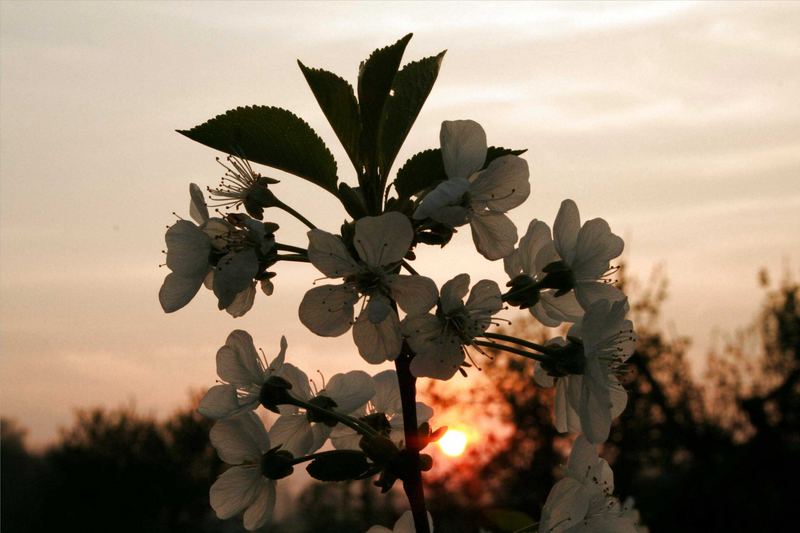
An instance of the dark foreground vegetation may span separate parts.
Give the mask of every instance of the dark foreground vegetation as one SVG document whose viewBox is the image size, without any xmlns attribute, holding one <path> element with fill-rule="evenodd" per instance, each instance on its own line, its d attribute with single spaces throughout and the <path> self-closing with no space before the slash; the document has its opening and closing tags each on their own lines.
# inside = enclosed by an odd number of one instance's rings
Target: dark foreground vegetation
<svg viewBox="0 0 800 533">
<path fill-rule="evenodd" d="M 631 494 L 651 532 L 777 531 L 792 522 L 790 512 L 800 508 L 800 492 L 794 488 L 800 473 L 800 288 L 788 279 L 774 286 L 763 273 L 764 305 L 752 326 L 733 335 L 709 356 L 708 371 L 699 379 L 692 377 L 686 357 L 689 339 L 666 334 L 659 312 L 665 293 L 665 282 L 658 277 L 643 288 L 633 287 L 633 317 L 640 340 L 626 377 L 630 405 L 614 428 L 603 452 L 615 471 L 616 491 L 623 499 Z M 194 412 L 193 403 L 164 421 L 141 415 L 129 408 L 112 410 L 101 408 L 81 411 L 56 442 L 39 454 L 26 449 L 24 428 L 12 419 L 2 420 L 2 530 L 6 533 L 63 531 L 166 532 L 241 532 L 241 520 L 218 521 L 208 507 L 208 488 L 223 467 L 208 444 L 209 422 Z M 455 397 L 447 389 L 433 385 L 427 392 L 432 403 L 442 410 L 456 402 L 488 408 L 498 425 L 515 428 L 510 437 L 484 438 L 485 445 L 459 460 L 464 467 L 429 476 L 428 493 L 438 532 L 511 531 L 515 520 L 535 519 L 565 459 L 570 440 L 555 433 L 551 421 L 552 392 L 532 385 L 532 364 L 500 355 L 483 367 L 484 378 L 474 388 Z M 372 524 L 392 525 L 397 515 L 376 489 L 365 483 L 308 485 L 268 531 L 289 532 L 363 532 Z"/>
</svg>

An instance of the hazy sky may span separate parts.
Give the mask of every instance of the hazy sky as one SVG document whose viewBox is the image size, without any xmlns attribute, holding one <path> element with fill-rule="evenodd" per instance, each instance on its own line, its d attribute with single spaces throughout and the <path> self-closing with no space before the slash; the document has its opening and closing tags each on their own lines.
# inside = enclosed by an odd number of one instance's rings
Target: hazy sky
<svg viewBox="0 0 800 533">
<path fill-rule="evenodd" d="M 800 258 L 800 3 L 717 4 L 329 3 L 68 3 L 2 2 L 0 17 L 0 319 L 2 323 L 0 414 L 18 417 L 39 444 L 70 422 L 74 407 L 133 401 L 144 410 L 165 414 L 186 401 L 188 388 L 214 384 L 214 353 L 234 327 L 248 329 L 269 355 L 276 353 L 280 334 L 288 335 L 290 360 L 329 375 L 363 365 L 348 335 L 334 340 L 313 338 L 296 319 L 296 307 L 316 273 L 310 266 L 278 265 L 275 296 L 257 298 L 253 311 L 238 320 L 216 310 L 214 297 L 205 290 L 186 309 L 165 316 L 158 305 L 164 229 L 175 220 L 171 212 L 188 216 L 188 182 L 214 185 L 221 174 L 213 152 L 174 133 L 241 104 L 266 104 L 289 108 L 309 121 L 336 155 L 343 180 L 353 179 L 349 165 L 294 61 L 333 70 L 354 83 L 358 65 L 373 49 L 414 31 L 406 56 L 409 61 L 448 49 L 439 80 L 397 161 L 437 144 L 441 120 L 470 118 L 482 123 L 492 144 L 528 149 L 533 194 L 512 216 L 522 231 L 532 217 L 551 223 L 562 198 L 576 199 L 584 219 L 603 216 L 627 242 L 627 257 L 635 273 L 645 277 L 655 264 L 665 264 L 672 287 L 666 311 L 676 331 L 696 337 L 695 359 L 701 361 L 713 327 L 728 331 L 749 321 L 760 304 L 755 274 L 761 266 L 797 271 Z M 469 232 L 461 231 L 444 255 L 422 251 L 419 269 L 441 283 L 457 273 L 448 267 L 457 264 L 474 276 L 505 281 L 501 264 L 484 262 L 473 250 Z M 335 231 L 345 214 L 328 195 L 295 178 L 264 170 L 283 182 L 274 188 L 282 199 L 304 211 L 319 226 Z M 304 227 L 279 213 L 280 241 L 305 245 Z"/>
</svg>

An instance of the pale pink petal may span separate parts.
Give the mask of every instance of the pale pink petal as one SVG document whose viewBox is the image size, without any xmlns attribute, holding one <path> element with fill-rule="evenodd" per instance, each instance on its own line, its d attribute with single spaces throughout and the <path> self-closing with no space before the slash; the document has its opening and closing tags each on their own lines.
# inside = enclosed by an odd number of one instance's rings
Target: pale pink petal
<svg viewBox="0 0 800 533">
<path fill-rule="evenodd" d="M 354 246 L 363 262 L 371 266 L 382 266 L 400 262 L 408 251 L 414 236 L 414 232 L 409 218 L 398 212 L 389 212 L 380 216 L 374 217 L 364 217 L 358 220 L 355 225 Z"/>
<path fill-rule="evenodd" d="M 314 438 L 310 424 L 305 414 L 296 414 L 292 415 L 280 415 L 269 430 L 269 436 L 273 446 L 280 445 L 282 450 L 287 450 L 295 457 L 299 457 L 311 453 Z"/>
<path fill-rule="evenodd" d="M 485 170 L 481 171 L 471 184 L 470 191 L 473 209 L 480 211 L 484 209 L 497 212 L 506 212 L 520 205 L 528 198 L 530 191 L 528 164 L 524 159 L 513 155 L 506 155 L 493 160 Z"/>
<path fill-rule="evenodd" d="M 479 253 L 491 261 L 501 259 L 514 252 L 514 247 L 517 241 L 517 230 L 513 223 L 505 214 L 493 212 L 483 212 L 472 217 L 470 224 L 473 240 Z"/>
<path fill-rule="evenodd" d="M 359 298 L 358 293 L 348 285 L 325 285 L 308 290 L 299 307 L 299 320 L 314 333 L 321 336 L 334 337 L 341 335 L 350 329 L 353 322 L 354 311 L 353 307 Z"/>
<path fill-rule="evenodd" d="M 252 531 L 260 528 L 265 525 L 272 515 L 274 509 L 276 498 L 276 484 L 274 480 L 269 480 L 262 477 L 258 490 L 258 494 L 252 504 L 246 510 L 243 517 L 243 521 L 245 529 Z"/>
<path fill-rule="evenodd" d="M 398 315 L 391 309 L 381 322 L 373 323 L 366 312 L 360 315 L 353 328 L 353 338 L 361 356 L 369 363 L 378 364 L 388 360 L 394 361 L 399 354 L 402 346 L 402 338 Z"/>
<path fill-rule="evenodd" d="M 553 236 L 556 250 L 562 259 L 571 265 L 574 258 L 580 227 L 580 216 L 577 206 L 574 201 L 567 199 L 562 202 L 553 227 Z"/>
<path fill-rule="evenodd" d="M 219 519 L 228 519 L 238 514 L 253 503 L 259 494 L 263 477 L 259 465 L 244 465 L 230 468 L 220 475 L 211 487 L 209 493 L 211 506 Z"/>
<path fill-rule="evenodd" d="M 253 412 L 247 412 L 240 415 L 222 420 L 215 423 L 210 432 L 210 440 L 222 460 L 228 464 L 255 463 L 260 461 L 261 457 L 270 447 L 270 440 L 262 422 Z"/>
<path fill-rule="evenodd" d="M 346 414 L 351 413 L 364 406 L 375 394 L 375 384 L 372 377 L 365 372 L 356 370 L 341 374 L 334 375 L 327 384 L 325 388 L 320 394 L 331 398 L 337 405 L 336 410 Z"/>
<path fill-rule="evenodd" d="M 404 312 L 410 315 L 417 315 L 426 313 L 437 303 L 438 297 L 438 291 L 434 282 L 429 278 L 417 275 L 391 275 L 387 277 L 387 282 L 393 298 Z"/>
<path fill-rule="evenodd" d="M 312 229 L 307 234 L 309 239 L 308 256 L 312 264 L 321 272 L 329 277 L 338 278 L 357 273 L 361 268 L 350 254 L 341 238 L 319 229 Z"/>
<path fill-rule="evenodd" d="M 485 131 L 477 122 L 470 120 L 443 121 L 440 132 L 440 142 L 444 167 L 448 178 L 468 178 L 483 167 L 487 152 L 487 144 Z"/>
</svg>

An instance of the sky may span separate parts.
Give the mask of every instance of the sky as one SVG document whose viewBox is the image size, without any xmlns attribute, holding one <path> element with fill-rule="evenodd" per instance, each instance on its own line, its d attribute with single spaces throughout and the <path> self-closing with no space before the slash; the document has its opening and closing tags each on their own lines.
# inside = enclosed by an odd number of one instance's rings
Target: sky
<svg viewBox="0 0 800 533">
<path fill-rule="evenodd" d="M 532 188 L 529 200 L 510 215 L 522 232 L 533 217 L 552 223 L 562 199 L 574 198 L 584 219 L 603 217 L 626 242 L 625 260 L 634 274 L 644 278 L 662 264 L 671 284 L 665 311 L 671 330 L 694 338 L 692 360 L 699 369 L 716 331 L 729 332 L 750 322 L 761 302 L 756 275 L 761 267 L 798 274 L 800 234 L 800 3 L 369 3 L 0 2 L 0 414 L 15 417 L 30 430 L 30 442 L 44 444 L 71 422 L 74 408 L 128 404 L 162 416 L 187 403 L 188 391 L 215 383 L 214 354 L 232 329 L 248 329 L 269 357 L 277 353 L 280 335 L 288 336 L 288 360 L 325 375 L 365 367 L 348 337 L 317 339 L 297 321 L 296 307 L 318 273 L 309 265 L 279 264 L 274 296 L 257 298 L 252 312 L 235 320 L 219 310 L 207 290 L 179 312 L 165 316 L 156 296 L 167 269 L 162 269 L 165 227 L 188 214 L 188 184 L 215 185 L 221 175 L 214 152 L 175 133 L 237 106 L 255 104 L 284 107 L 302 116 L 323 137 L 339 163 L 340 179 L 352 182 L 354 173 L 297 67 L 296 61 L 337 72 L 354 84 L 359 62 L 375 49 L 414 31 L 405 58 L 410 61 L 448 50 L 436 85 L 397 160 L 399 164 L 417 151 L 437 146 L 441 121 L 470 118 L 484 125 L 490 144 L 528 149 Z M 461 231 L 446 250 L 422 249 L 417 269 L 441 283 L 461 272 L 505 283 L 501 264 L 484 261 L 474 250 L 468 231 Z M 346 215 L 328 194 L 292 176 L 262 167 L 262 173 L 282 180 L 273 190 L 324 229 L 336 231 Z M 282 242 L 305 246 L 304 226 L 282 213 L 271 214 Z"/>
</svg>

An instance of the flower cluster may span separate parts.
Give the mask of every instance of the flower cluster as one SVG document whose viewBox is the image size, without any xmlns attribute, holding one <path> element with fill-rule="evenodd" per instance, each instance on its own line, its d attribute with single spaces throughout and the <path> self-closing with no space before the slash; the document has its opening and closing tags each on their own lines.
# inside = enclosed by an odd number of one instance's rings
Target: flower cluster
<svg viewBox="0 0 800 533">
<path fill-rule="evenodd" d="M 612 261 L 622 253 L 623 242 L 600 217 L 582 223 L 575 202 L 564 200 L 551 228 L 534 218 L 521 240 L 508 212 L 524 203 L 531 192 L 529 169 L 521 151 L 488 145 L 485 129 L 473 120 L 444 121 L 440 131 L 440 147 L 415 154 L 388 183 L 392 163 L 424 99 L 438 72 L 442 56 L 422 60 L 402 76 L 416 91 L 394 90 L 391 76 L 381 83 L 375 78 L 396 71 L 408 37 L 370 57 L 362 66 L 357 94 L 340 87 L 344 80 L 320 70 L 300 67 L 356 169 L 358 186 L 338 182 L 334 158 L 309 125 L 287 111 L 271 107 L 236 108 L 182 134 L 230 154 L 220 186 L 208 189 L 212 201 L 227 211 L 211 218 L 200 187 L 190 185 L 192 221 L 180 219 L 166 231 L 168 273 L 158 297 L 165 312 L 184 307 L 205 283 L 218 299 L 218 306 L 237 318 L 252 309 L 257 283 L 270 296 L 278 263 L 304 263 L 310 286 L 297 307 L 299 320 L 315 335 L 335 338 L 350 331 L 359 354 L 368 365 L 392 362 L 395 368 L 371 375 L 359 369 L 337 374 L 317 385 L 301 369 L 286 360 L 286 338 L 271 363 L 257 351 L 249 333 L 234 330 L 216 354 L 219 383 L 208 390 L 198 410 L 216 421 L 210 437 L 222 460 L 232 466 L 211 486 L 211 505 L 221 519 L 243 513 L 245 528 L 256 529 L 268 522 L 275 504 L 275 484 L 303 462 L 313 478 L 329 482 L 374 477 L 383 493 L 401 479 L 412 507 L 394 526 L 394 531 L 432 532 L 433 524 L 425 509 L 420 472 L 430 468 L 432 459 L 421 451 L 445 432 L 431 429 L 432 409 L 415 399 L 417 378 L 447 380 L 477 364 L 476 357 L 499 350 L 535 360 L 535 384 L 556 389 L 554 415 L 557 431 L 579 433 L 567 469 L 567 476 L 556 484 L 543 510 L 540 531 L 635 531 L 631 513 L 612 497 L 613 477 L 607 463 L 597 457 L 596 446 L 608 439 L 612 422 L 624 410 L 628 397 L 619 379 L 636 341 L 626 296 L 614 285 Z M 460 273 L 438 287 L 432 278 L 420 275 L 413 266 L 422 245 L 447 245 L 460 227 L 469 225 L 476 252 L 491 261 L 503 260 L 508 290 L 504 293 L 497 282 Z M 280 183 L 257 172 L 250 162 L 265 164 L 308 180 L 336 196 L 350 216 L 336 233 L 318 228 L 296 210 L 280 201 L 271 187 Z M 565 338 L 556 337 L 541 345 L 494 330 L 506 305 L 526 309 L 546 327 L 571 323 Z M 308 227 L 307 242 L 290 244 L 276 242 L 277 224 L 262 221 L 266 208 L 286 211 Z M 260 406 L 279 415 L 267 431 L 257 413 Z M 322 273 L 323 284 L 309 281 L 316 276 L 307 265 Z M 378 525 L 369 531 L 389 531 Z"/>
</svg>

